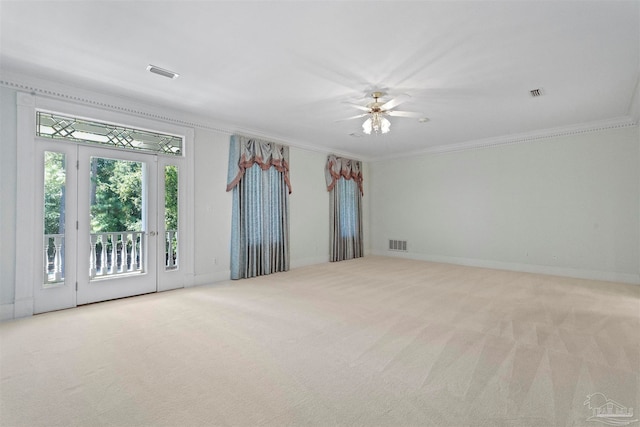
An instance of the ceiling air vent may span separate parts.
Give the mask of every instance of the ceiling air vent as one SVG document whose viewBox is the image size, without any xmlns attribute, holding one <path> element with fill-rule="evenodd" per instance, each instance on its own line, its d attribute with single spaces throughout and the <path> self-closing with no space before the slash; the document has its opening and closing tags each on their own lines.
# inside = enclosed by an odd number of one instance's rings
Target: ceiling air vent
<svg viewBox="0 0 640 427">
<path fill-rule="evenodd" d="M 173 79 L 179 78 L 179 74 L 150 64 L 146 68 L 149 72 Z"/>
<path fill-rule="evenodd" d="M 530 90 L 530 93 L 532 97 L 538 97 L 543 95 L 543 93 L 542 88 L 538 88 L 536 89 Z"/>
</svg>

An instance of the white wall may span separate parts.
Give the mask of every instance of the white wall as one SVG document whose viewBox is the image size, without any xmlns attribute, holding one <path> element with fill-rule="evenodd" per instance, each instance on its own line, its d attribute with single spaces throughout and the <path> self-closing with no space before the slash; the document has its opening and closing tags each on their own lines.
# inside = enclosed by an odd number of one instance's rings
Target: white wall
<svg viewBox="0 0 640 427">
<path fill-rule="evenodd" d="M 195 240 L 195 284 L 204 284 L 228 279 L 230 266 L 231 192 L 227 193 L 226 188 L 229 140 L 229 135 L 200 129 L 195 130 L 195 170 L 195 227 L 196 233 Z M 290 147 L 290 179 L 293 191 L 290 197 L 290 252 L 292 268 L 328 261 L 329 241 L 329 201 L 324 180 L 324 170 L 327 154 Z"/>
<path fill-rule="evenodd" d="M 374 254 L 388 254 L 388 239 L 408 240 L 408 253 L 395 255 L 421 259 L 610 280 L 639 282 L 639 220 L 640 216 L 639 137 L 637 126 L 496 147 L 375 162 L 370 165 L 372 188 L 371 222 Z"/>
<path fill-rule="evenodd" d="M 230 264 L 229 253 L 231 221 L 231 193 L 226 192 L 229 141 L 230 133 L 210 130 L 205 127 L 194 127 L 194 220 L 195 236 L 194 240 L 195 284 L 205 284 L 229 279 Z M 324 170 L 327 153 L 306 150 L 292 146 L 290 150 L 290 177 L 293 189 L 290 199 L 290 251 L 292 268 L 310 264 L 329 261 L 329 201 L 324 180 Z M 16 140 L 16 90 L 0 86 L 1 138 L 0 162 L 2 182 L 0 186 L 1 210 L 0 268 L 0 319 L 12 317 L 15 294 L 15 267 L 16 259 L 14 254 L 16 218 L 21 209 L 16 205 Z M 181 123 L 198 122 L 199 118 L 192 118 L 169 111 L 162 111 L 162 116 L 178 118 Z M 100 94 L 82 94 L 85 98 L 90 96 L 100 100 Z M 365 212 L 365 230 L 368 230 L 368 214 Z M 127 100 L 117 100 L 122 106 L 127 105 Z M 365 187 L 368 182 L 365 164 Z M 365 240 L 370 236 L 365 231 Z"/>
<path fill-rule="evenodd" d="M 202 284 L 229 279 L 229 273 L 230 265 L 229 252 L 231 221 L 231 193 L 225 192 L 226 188 L 229 142 L 229 135 L 200 129 L 195 129 L 195 171 L 194 182 L 195 202 L 194 206 L 195 212 L 195 284 Z"/>
<path fill-rule="evenodd" d="M 309 151 L 305 151 L 291 147 L 290 152 L 290 179 L 293 191 L 290 197 L 290 244 L 291 268 L 329 261 L 329 194 L 326 190 L 324 171 L 326 164 L 327 155 Z"/>
<path fill-rule="evenodd" d="M 12 304 L 14 299 L 15 267 L 15 253 L 14 246 L 16 233 L 15 229 L 16 221 L 16 211 L 15 207 L 16 195 L 16 170 L 17 148 L 16 143 L 17 139 L 16 132 L 17 115 L 15 91 L 0 86 L 0 237 L 0 285 L 0 319 L 6 318 L 9 314 L 4 311 L 8 304 Z"/>
<path fill-rule="evenodd" d="M 454 153 L 427 155 L 364 164 L 364 231 L 365 253 L 408 256 L 414 258 L 612 280 L 638 282 L 640 266 L 640 156 L 638 127 L 632 127 Z M 195 237 L 195 284 L 202 284 L 225 280 L 229 277 L 229 250 L 231 215 L 231 194 L 225 191 L 229 133 L 195 127 L 195 201 L 194 205 Z M 328 261 L 329 205 L 324 180 L 325 153 L 306 150 L 292 146 L 290 153 L 290 174 L 293 190 L 290 200 L 290 227 L 291 263 L 293 267 Z M 15 282 L 15 226 L 20 210 L 16 203 L 16 90 L 0 86 L 0 220 L 0 318 L 7 318 L 6 309 L 13 303 Z M 405 255 L 386 251 L 388 239 L 404 239 L 409 241 L 409 252 Z M 175 113 L 182 122 L 189 122 L 189 117 Z M 163 116 L 174 117 L 172 111 L 163 111 Z"/>
</svg>

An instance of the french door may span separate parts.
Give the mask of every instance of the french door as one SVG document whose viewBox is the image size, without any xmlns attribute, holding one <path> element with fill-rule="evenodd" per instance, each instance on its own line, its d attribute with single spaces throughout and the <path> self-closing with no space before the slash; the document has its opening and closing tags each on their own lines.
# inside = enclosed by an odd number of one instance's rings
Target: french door
<svg viewBox="0 0 640 427">
<path fill-rule="evenodd" d="M 184 286 L 178 273 L 180 261 L 178 255 L 183 244 L 179 239 L 178 212 L 180 188 L 180 161 L 152 154 L 87 145 L 37 139 L 35 152 L 37 159 L 37 223 L 42 224 L 41 233 L 37 233 L 36 242 L 42 280 L 34 289 L 34 313 L 45 312 L 100 301 L 142 294 Z"/>
<path fill-rule="evenodd" d="M 78 305 L 88 303 L 153 292 L 157 291 L 157 232 L 158 176 L 156 155 L 78 145 L 78 220 L 77 301 Z"/>
</svg>

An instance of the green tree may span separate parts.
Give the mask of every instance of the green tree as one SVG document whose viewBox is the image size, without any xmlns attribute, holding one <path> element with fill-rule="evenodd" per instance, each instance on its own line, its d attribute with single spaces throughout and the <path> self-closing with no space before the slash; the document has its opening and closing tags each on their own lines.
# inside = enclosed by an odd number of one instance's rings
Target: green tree
<svg viewBox="0 0 640 427">
<path fill-rule="evenodd" d="M 95 157 L 91 158 L 91 232 L 140 231 L 142 227 L 142 204 L 143 166 L 141 162 L 124 161 Z M 64 232 L 64 194 L 66 174 L 65 165 L 65 157 L 63 153 L 46 152 L 45 157 L 44 234 L 56 234 Z M 178 168 L 172 165 L 166 167 L 164 172 L 165 184 L 165 225 L 167 230 L 177 230 L 178 222 Z"/>
<path fill-rule="evenodd" d="M 64 197 L 66 174 L 65 155 L 61 153 L 49 152 L 45 152 L 44 163 L 44 234 L 60 234 L 64 232 Z"/>
<path fill-rule="evenodd" d="M 92 189 L 91 222 L 92 232 L 121 231 L 140 231 L 142 224 L 142 164 L 138 162 L 125 161 L 93 157 L 92 162 L 92 175 L 91 179 Z"/>
<path fill-rule="evenodd" d="M 177 166 L 171 165 L 165 168 L 165 225 L 167 230 L 177 230 L 178 224 L 178 170 Z"/>
</svg>

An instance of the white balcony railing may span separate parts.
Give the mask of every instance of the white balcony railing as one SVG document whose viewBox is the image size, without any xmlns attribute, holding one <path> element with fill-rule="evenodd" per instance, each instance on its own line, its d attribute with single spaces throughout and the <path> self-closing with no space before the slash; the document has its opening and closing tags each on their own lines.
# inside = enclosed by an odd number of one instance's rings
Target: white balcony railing
<svg viewBox="0 0 640 427">
<path fill-rule="evenodd" d="M 43 283 L 47 284 L 60 282 L 64 280 L 64 251 L 64 234 L 49 234 L 44 236 L 44 278 Z"/>
<path fill-rule="evenodd" d="M 90 234 L 89 274 L 91 279 L 144 272 L 145 243 L 144 232 L 136 231 L 124 231 L 122 232 L 107 232 Z M 44 284 L 54 284 L 64 281 L 64 249 L 65 243 L 64 234 L 44 234 Z M 165 270 L 176 270 L 178 266 L 178 234 L 176 230 L 167 230 L 165 234 Z"/>
<path fill-rule="evenodd" d="M 90 278 L 94 278 L 144 272 L 144 265 L 145 245 L 144 232 L 132 231 L 125 231 L 123 232 L 111 232 L 95 233 L 90 235 Z"/>
<path fill-rule="evenodd" d="M 178 268 L 178 234 L 177 230 L 167 230 L 165 233 L 165 270 L 173 270 Z"/>
</svg>

